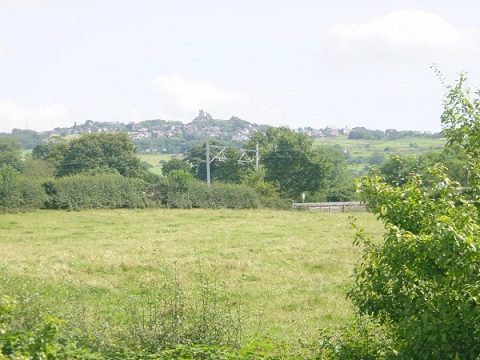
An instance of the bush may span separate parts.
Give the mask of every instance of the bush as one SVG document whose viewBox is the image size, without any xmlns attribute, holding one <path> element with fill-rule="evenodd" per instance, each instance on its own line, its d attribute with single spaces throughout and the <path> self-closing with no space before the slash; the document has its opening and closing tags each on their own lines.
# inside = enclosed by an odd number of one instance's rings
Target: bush
<svg viewBox="0 0 480 360">
<path fill-rule="evenodd" d="M 243 209 L 258 208 L 260 205 L 260 196 L 252 189 L 244 185 L 217 183 L 213 184 L 209 187 L 206 183 L 200 182 L 194 179 L 190 174 L 180 171 L 169 177 L 163 179 L 158 183 L 150 186 L 148 191 L 152 198 L 159 206 L 163 206 L 169 208 L 220 208 Z"/>
<path fill-rule="evenodd" d="M 3 295 L 0 299 L 0 359 L 103 359 L 100 355 L 86 346 L 77 342 L 72 335 L 71 329 L 66 328 L 65 322 L 59 318 L 49 315 L 44 316 L 28 326 L 22 323 L 22 312 L 26 309 L 18 309 L 18 305 L 16 301 Z"/>
<path fill-rule="evenodd" d="M 354 360 L 359 359 L 368 360 L 377 360 L 395 358 L 397 354 L 395 347 L 395 340 L 391 336 L 387 326 L 380 324 L 367 316 L 360 316 L 353 322 L 342 327 L 335 333 L 332 331 L 323 333 L 320 339 L 319 345 L 320 359 Z"/>
<path fill-rule="evenodd" d="M 181 284 L 176 269 L 159 281 L 150 281 L 141 285 L 139 293 L 130 298 L 131 306 L 129 310 L 128 334 L 125 340 L 132 347 L 148 353 L 154 353 L 160 350 L 173 349 L 180 345 L 237 346 L 241 343 L 242 326 L 239 303 L 231 301 L 233 295 L 217 275 L 208 276 L 203 273 L 198 274 L 197 286 L 188 290 Z"/>
<path fill-rule="evenodd" d="M 16 170 L 9 166 L 0 167 L 0 210 L 5 210 L 9 209 L 18 210 L 28 210 L 43 207 L 47 198 L 42 186 L 42 179 L 34 179 L 23 176 Z"/>
<path fill-rule="evenodd" d="M 233 294 L 216 275 L 208 276 L 201 272 L 197 274 L 198 278 L 197 286 L 190 289 L 185 289 L 175 270 L 166 272 L 165 277 L 143 283 L 129 299 L 128 305 L 117 308 L 115 314 L 97 315 L 94 322 L 84 322 L 76 317 L 82 317 L 82 310 L 72 309 L 75 314 L 60 314 L 56 311 L 45 307 L 36 293 L 24 292 L 17 294 L 15 300 L 2 294 L 0 298 L 0 359 L 180 359 L 245 358 L 238 355 L 241 342 L 242 330 L 240 306 L 237 301 L 232 302 Z"/>
<path fill-rule="evenodd" d="M 480 328 L 478 324 L 480 313 L 477 297 L 480 290 L 479 273 L 480 254 L 478 211 L 473 202 L 465 198 L 458 183 L 450 181 L 446 176 L 443 168 L 438 166 L 423 176 L 416 175 L 400 188 L 386 184 L 379 176 L 363 180 L 361 189 L 363 198 L 386 225 L 386 231 L 383 244 L 373 243 L 360 231 L 356 240 L 364 246 L 364 255 L 355 270 L 355 285 L 349 293 L 350 298 L 361 313 L 370 314 L 383 323 L 392 323 L 393 335 L 401 341 L 400 352 L 416 358 L 474 358 L 480 354 Z"/>
<path fill-rule="evenodd" d="M 401 358 L 435 359 L 474 359 L 480 357 L 480 236 L 479 184 L 480 172 L 479 128 L 480 124 L 480 92 L 476 92 L 477 98 L 472 101 L 469 91 L 462 88 L 463 76 L 455 87 L 451 87 L 446 99 L 442 119 L 448 146 L 459 146 L 464 150 L 468 160 L 466 164 L 470 175 L 468 184 L 464 186 L 448 178 L 445 167 L 439 164 L 426 169 L 420 174 L 413 174 L 397 184 L 390 184 L 377 173 L 361 180 L 360 189 L 362 198 L 385 225 L 384 241 L 380 243 L 372 242 L 362 230 L 358 230 L 356 242 L 364 247 L 364 252 L 355 269 L 355 284 L 348 294 L 360 314 L 369 315 L 387 329 L 390 337 L 394 339 Z"/>
<path fill-rule="evenodd" d="M 44 184 L 45 190 L 48 196 L 47 208 L 58 209 L 77 210 L 81 209 L 118 208 L 144 208 L 149 205 L 149 201 L 145 192 L 146 185 L 142 180 L 133 178 L 127 178 L 117 174 L 99 174 L 93 175 L 79 174 L 53 180 Z"/>
</svg>

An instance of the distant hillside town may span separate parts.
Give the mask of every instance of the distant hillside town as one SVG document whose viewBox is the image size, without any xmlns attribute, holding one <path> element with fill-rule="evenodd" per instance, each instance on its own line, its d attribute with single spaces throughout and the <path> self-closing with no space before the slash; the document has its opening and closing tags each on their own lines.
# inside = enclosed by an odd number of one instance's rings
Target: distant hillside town
<svg viewBox="0 0 480 360">
<path fill-rule="evenodd" d="M 83 124 L 75 123 L 72 127 L 58 128 L 49 131 L 37 132 L 30 130 L 13 129 L 9 135 L 18 139 L 24 148 L 28 149 L 51 138 L 58 137 L 67 137 L 87 133 L 114 132 L 128 132 L 141 152 L 166 152 L 171 153 L 184 151 L 200 141 L 204 141 L 207 137 L 238 145 L 249 140 L 253 133 L 258 131 L 264 132 L 271 126 L 257 124 L 235 117 L 225 120 L 213 118 L 207 111 L 200 110 L 198 115 L 189 123 L 185 124 L 179 121 L 157 119 L 126 123 L 118 122 L 101 122 L 88 120 Z M 362 127 L 348 128 L 337 128 L 329 127 L 317 129 L 309 127 L 301 127 L 293 130 L 313 138 L 347 136 L 351 139 L 394 139 L 408 136 L 413 137 L 440 137 L 440 134 L 414 131 L 400 131 L 389 129 L 385 131 L 377 130 L 370 130 Z"/>
</svg>

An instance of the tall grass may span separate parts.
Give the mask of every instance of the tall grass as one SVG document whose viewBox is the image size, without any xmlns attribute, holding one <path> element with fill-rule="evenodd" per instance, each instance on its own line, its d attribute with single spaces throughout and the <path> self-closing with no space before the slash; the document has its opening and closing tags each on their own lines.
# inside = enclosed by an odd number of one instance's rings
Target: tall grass
<svg viewBox="0 0 480 360">
<path fill-rule="evenodd" d="M 225 343 L 231 343 L 239 334 L 220 331 L 222 324 L 231 324 L 240 305 L 242 323 L 239 331 L 248 338 L 258 333 L 291 342 L 315 336 L 320 328 L 329 327 L 352 317 L 351 306 L 344 297 L 344 291 L 350 280 L 350 274 L 360 252 L 351 245 L 353 234 L 347 214 L 260 210 L 148 210 L 103 210 L 75 212 L 42 211 L 26 214 L 4 214 L 0 216 L 0 249 L 3 257 L 0 266 L 0 291 L 5 294 L 36 294 L 38 309 L 49 309 L 62 316 L 87 325 L 97 322 L 97 331 L 124 331 L 128 319 L 135 319 L 131 337 L 144 327 L 152 340 L 162 321 L 139 316 L 144 313 L 170 314 L 175 298 L 170 291 L 168 300 L 159 296 L 168 289 L 176 289 L 192 301 L 183 309 L 182 317 L 193 313 L 208 317 L 213 313 L 201 310 L 202 299 L 209 299 L 226 310 L 221 324 L 210 323 L 205 339 L 215 333 L 225 333 Z M 359 224 L 369 229 L 371 233 L 380 235 L 383 227 L 369 214 L 356 214 Z M 198 327 L 196 317 L 190 317 L 187 325 L 178 331 L 174 338 L 180 338 Z M 168 269 L 177 268 L 178 288 Z M 210 290 L 202 293 L 202 285 L 207 283 Z M 115 330 L 109 324 L 120 324 Z M 165 326 L 174 326 L 166 321 Z"/>
</svg>

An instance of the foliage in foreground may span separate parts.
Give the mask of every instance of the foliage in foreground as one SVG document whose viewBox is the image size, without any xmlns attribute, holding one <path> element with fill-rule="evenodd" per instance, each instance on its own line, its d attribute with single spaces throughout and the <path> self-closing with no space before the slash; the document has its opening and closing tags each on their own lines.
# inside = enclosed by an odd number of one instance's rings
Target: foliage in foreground
<svg viewBox="0 0 480 360">
<path fill-rule="evenodd" d="M 242 319 L 239 302 L 232 302 L 233 296 L 223 283 L 217 279 L 200 274 L 197 288 L 191 292 L 187 291 L 178 280 L 175 272 L 160 282 L 146 282 L 132 295 L 130 306 L 125 309 L 116 309 L 126 315 L 119 318 L 109 317 L 107 323 L 102 323 L 102 319 L 96 318 L 94 324 L 83 321 L 85 316 L 81 311 L 67 314 L 59 314 L 37 303 L 34 294 L 17 295 L 16 299 L 3 295 L 0 299 L 0 359 L 264 359 L 305 359 L 313 356 L 312 348 L 294 348 L 290 345 L 264 338 L 254 338 L 242 341 Z"/>
<path fill-rule="evenodd" d="M 386 229 L 383 242 L 379 244 L 372 242 L 360 228 L 356 240 L 365 250 L 355 269 L 355 284 L 348 294 L 359 314 L 371 317 L 372 321 L 384 328 L 395 350 L 389 357 L 433 359 L 472 359 L 480 357 L 480 219 L 478 198 L 480 191 L 479 129 L 480 125 L 480 92 L 472 101 L 468 90 L 463 88 L 464 76 L 455 86 L 451 87 L 446 99 L 442 120 L 449 147 L 460 146 L 468 160 L 469 183 L 465 186 L 448 178 L 444 165 L 427 168 L 421 175 L 415 174 L 396 186 L 388 183 L 380 174 L 364 178 L 360 184 L 361 196 L 375 214 L 384 222 Z M 369 352 L 359 349 L 356 357 L 373 358 Z M 343 340 L 342 345 L 355 345 L 355 337 Z"/>
<path fill-rule="evenodd" d="M 396 344 L 393 338 L 389 333 L 388 325 L 382 325 L 367 316 L 358 316 L 355 320 L 348 324 L 344 325 L 338 329 L 331 329 L 322 333 L 318 344 L 319 358 L 324 359 L 352 359 L 375 360 L 389 359 L 397 357 L 398 353 L 395 349 Z"/>
</svg>

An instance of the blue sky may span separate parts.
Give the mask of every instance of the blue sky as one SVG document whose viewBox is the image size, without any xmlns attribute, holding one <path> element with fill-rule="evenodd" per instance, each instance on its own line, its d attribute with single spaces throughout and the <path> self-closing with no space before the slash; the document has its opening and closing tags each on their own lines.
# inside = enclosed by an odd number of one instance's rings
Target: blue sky
<svg viewBox="0 0 480 360">
<path fill-rule="evenodd" d="M 450 1 L 327 1 L 299 0 L 295 1 L 135 0 L 0 0 L 0 131 L 10 131 L 13 127 L 44 130 L 88 120 L 127 122 L 158 118 L 190 122 L 202 108 L 217 118 L 236 116 L 253 122 L 277 125 L 322 127 L 326 126 L 439 130 L 442 97 L 445 91 L 430 66 L 435 62 L 450 82 L 454 81 L 461 70 L 467 70 L 472 88 L 480 85 L 480 2 L 468 0 Z"/>
</svg>

